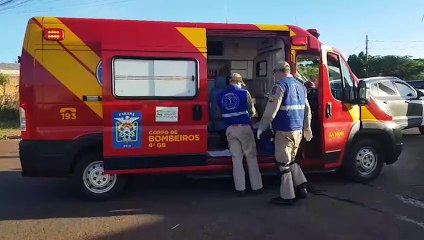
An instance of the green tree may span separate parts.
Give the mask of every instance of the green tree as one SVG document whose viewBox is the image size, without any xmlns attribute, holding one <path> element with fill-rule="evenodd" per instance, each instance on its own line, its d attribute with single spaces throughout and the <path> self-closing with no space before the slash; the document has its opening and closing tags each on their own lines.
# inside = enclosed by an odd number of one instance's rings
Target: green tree
<svg viewBox="0 0 424 240">
<path fill-rule="evenodd" d="M 369 56 L 367 61 L 364 53 L 362 52 L 357 55 L 354 54 L 349 56 L 348 61 L 351 68 L 355 75 L 361 78 L 365 77 L 386 76 L 393 76 L 398 77 L 405 80 L 424 79 L 424 59 L 413 59 L 409 56 L 396 56 L 392 55 L 382 56 Z"/>
<path fill-rule="evenodd" d="M 362 52 L 361 51 L 358 55 L 352 54 L 354 55 L 350 55 L 348 59 L 348 63 L 355 75 L 360 78 L 366 77 L 366 57 L 364 53 Z"/>
<path fill-rule="evenodd" d="M 8 76 L 2 73 L 0 73 L 0 86 L 2 86 L 2 92 L 0 106 L 1 107 L 3 106 L 6 98 L 6 85 L 8 84 L 9 80 Z"/>
<path fill-rule="evenodd" d="M 376 56 L 369 59 L 368 64 L 368 74 L 371 76 L 394 76 L 405 80 L 409 80 L 418 79 L 423 76 L 424 72 L 424 61 L 422 60 L 413 59 L 409 56 L 399 56 L 389 55 L 387 56 Z"/>
</svg>

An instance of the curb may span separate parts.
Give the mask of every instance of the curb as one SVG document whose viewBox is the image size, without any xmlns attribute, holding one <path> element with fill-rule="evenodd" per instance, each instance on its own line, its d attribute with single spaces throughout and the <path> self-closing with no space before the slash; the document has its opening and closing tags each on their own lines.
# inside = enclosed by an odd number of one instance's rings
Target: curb
<svg viewBox="0 0 424 240">
<path fill-rule="evenodd" d="M 9 140 L 20 140 L 21 138 L 22 137 L 17 135 L 14 135 L 10 136 L 0 136 L 0 140 L 4 140 L 2 141 Z"/>
<path fill-rule="evenodd" d="M 16 135 L 14 136 L 7 136 L 6 139 L 17 140 L 17 139 L 21 139 L 21 136 L 19 135 L 20 136 Z"/>
</svg>

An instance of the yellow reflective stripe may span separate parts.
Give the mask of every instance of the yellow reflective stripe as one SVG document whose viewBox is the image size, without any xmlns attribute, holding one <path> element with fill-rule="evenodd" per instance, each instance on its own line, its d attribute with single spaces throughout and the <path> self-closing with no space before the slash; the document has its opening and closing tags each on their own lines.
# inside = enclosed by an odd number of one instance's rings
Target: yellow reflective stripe
<svg viewBox="0 0 424 240">
<path fill-rule="evenodd" d="M 288 31 L 290 30 L 288 26 L 286 25 L 282 25 L 266 24 L 255 24 L 260 30 L 269 31 Z"/>
<path fill-rule="evenodd" d="M 360 117 L 360 110 L 358 105 L 344 104 L 346 108 L 347 108 L 349 113 L 351 117 L 353 122 L 359 121 Z"/>
<path fill-rule="evenodd" d="M 307 50 L 307 46 L 305 45 L 303 46 L 291 46 L 291 49 L 294 50 Z"/>
<path fill-rule="evenodd" d="M 361 118 L 362 120 L 375 121 L 379 121 L 376 118 L 369 110 L 366 106 L 361 106 L 362 113 Z"/>
<path fill-rule="evenodd" d="M 195 46 L 202 55 L 203 55 L 206 59 L 207 55 L 206 30 L 205 28 L 200 28 L 180 27 L 175 28 L 194 46 Z"/>
<path fill-rule="evenodd" d="M 53 27 L 57 27 L 63 29 L 65 33 L 65 38 L 60 42 L 69 50 L 83 63 L 91 70 L 95 73 L 97 65 L 100 61 L 100 57 L 91 49 L 74 33 L 64 24 L 57 18 L 48 18 L 43 20 L 44 22 L 43 26 L 46 28 Z M 97 80 L 94 81 L 97 83 Z M 62 46 L 56 46 L 61 47 Z"/>
<path fill-rule="evenodd" d="M 80 63 L 90 63 L 89 66 L 95 66 L 98 64 L 89 62 L 97 58 L 93 58 L 94 52 L 81 54 L 76 51 L 67 52 L 58 42 L 53 41 L 49 42 L 49 46 L 52 46 L 56 49 L 61 49 L 61 51 L 51 50 L 43 50 L 42 54 L 35 54 L 36 50 L 42 51 L 41 48 L 43 40 L 41 27 L 35 23 L 28 30 L 30 35 L 28 42 L 27 47 L 24 46 L 25 50 L 70 91 L 82 101 L 82 95 L 102 95 L 102 90 L 94 74 L 96 68 L 91 68 L 93 72 L 89 71 Z M 102 104 L 99 102 L 84 102 L 87 106 L 97 114 L 102 119 Z M 76 36 L 68 28 L 67 33 L 65 33 L 65 38 L 71 36 Z M 86 56 L 91 56 L 87 60 Z M 59 27 L 65 27 L 63 24 Z M 79 43 L 84 44 L 81 40 Z M 84 48 L 89 49 L 86 45 Z M 75 37 L 72 39 L 76 41 Z M 84 59 L 78 58 L 83 57 Z"/>
</svg>

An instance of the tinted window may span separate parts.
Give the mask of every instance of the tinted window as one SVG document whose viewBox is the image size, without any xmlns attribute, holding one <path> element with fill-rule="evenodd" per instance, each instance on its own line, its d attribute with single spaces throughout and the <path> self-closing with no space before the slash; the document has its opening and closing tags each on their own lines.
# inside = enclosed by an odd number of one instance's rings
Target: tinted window
<svg viewBox="0 0 424 240">
<path fill-rule="evenodd" d="M 408 82 L 412 87 L 421 89 L 424 88 L 424 81 L 410 81 Z"/>
<path fill-rule="evenodd" d="M 395 82 L 395 84 L 399 92 L 402 97 L 416 97 L 416 94 L 414 90 L 405 84 L 399 82 Z"/>
<path fill-rule="evenodd" d="M 379 91 L 378 92 L 378 96 L 398 96 L 398 95 L 394 86 L 392 82 L 390 81 L 384 81 L 379 83 L 378 84 L 379 88 L 378 86 Z"/>
<path fill-rule="evenodd" d="M 372 84 L 370 88 L 371 90 L 371 94 L 374 96 L 378 96 L 378 88 L 377 84 Z"/>
</svg>

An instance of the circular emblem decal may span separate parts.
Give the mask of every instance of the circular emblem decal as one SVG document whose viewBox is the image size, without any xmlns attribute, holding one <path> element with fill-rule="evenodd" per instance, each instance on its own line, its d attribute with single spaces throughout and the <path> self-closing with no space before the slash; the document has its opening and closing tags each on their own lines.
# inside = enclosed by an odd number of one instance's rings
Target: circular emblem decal
<svg viewBox="0 0 424 240">
<path fill-rule="evenodd" d="M 97 66 L 96 71 L 96 77 L 98 82 L 102 87 L 102 62 L 100 61 Z"/>
<path fill-rule="evenodd" d="M 240 101 L 237 95 L 233 93 L 228 93 L 224 95 L 222 99 L 222 104 L 226 110 L 232 110 L 236 109 L 239 105 Z"/>
</svg>

